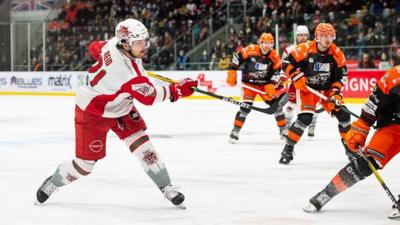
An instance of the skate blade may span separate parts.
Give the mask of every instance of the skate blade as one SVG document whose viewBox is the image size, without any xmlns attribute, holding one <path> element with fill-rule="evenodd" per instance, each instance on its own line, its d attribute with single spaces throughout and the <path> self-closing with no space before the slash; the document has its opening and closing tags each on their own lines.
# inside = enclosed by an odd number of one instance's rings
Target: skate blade
<svg viewBox="0 0 400 225">
<path fill-rule="evenodd" d="M 232 139 L 229 139 L 229 143 L 231 144 L 235 144 L 239 141 L 235 139 L 230 138 Z"/>
<path fill-rule="evenodd" d="M 313 205 L 314 204 L 308 203 L 308 206 L 307 204 L 304 208 L 303 206 L 303 211 L 307 212 L 308 213 L 316 213 L 318 212 L 317 208 Z"/>
<path fill-rule="evenodd" d="M 400 219 L 400 211 L 397 209 L 393 209 L 393 210 L 388 216 L 388 218 L 393 219 Z"/>
<path fill-rule="evenodd" d="M 34 205 L 39 206 L 43 205 L 43 203 L 41 203 L 37 200 L 35 200 Z"/>
<path fill-rule="evenodd" d="M 175 206 L 180 209 L 186 210 L 186 206 L 182 203 L 178 205 Z"/>
</svg>

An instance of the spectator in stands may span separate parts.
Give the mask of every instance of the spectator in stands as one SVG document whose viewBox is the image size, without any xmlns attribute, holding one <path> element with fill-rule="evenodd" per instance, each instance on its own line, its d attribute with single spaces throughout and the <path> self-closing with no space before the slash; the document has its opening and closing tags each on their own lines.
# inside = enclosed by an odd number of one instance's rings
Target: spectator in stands
<svg viewBox="0 0 400 225">
<path fill-rule="evenodd" d="M 218 58 L 216 54 L 217 53 L 212 53 L 210 62 L 209 66 L 209 70 L 214 70 L 218 67 L 216 66 L 217 64 Z"/>
<path fill-rule="evenodd" d="M 391 65 L 393 66 L 400 65 L 400 48 L 398 49 L 397 49 L 396 53 L 392 56 L 391 61 Z"/>
<path fill-rule="evenodd" d="M 381 70 L 387 70 L 391 67 L 390 64 L 389 60 L 386 53 L 384 52 L 382 52 L 381 55 L 380 59 L 379 68 Z"/>
<path fill-rule="evenodd" d="M 204 49 L 202 53 L 200 60 L 199 58 L 199 63 L 200 63 L 198 67 L 199 70 L 205 70 L 209 69 L 210 58 L 206 49 Z"/>
<path fill-rule="evenodd" d="M 222 52 L 221 57 L 219 60 L 218 65 L 218 69 L 221 70 L 227 70 L 229 66 L 230 62 L 230 58 L 231 57 L 227 56 L 226 52 Z"/>
<path fill-rule="evenodd" d="M 74 54 L 73 57 L 73 59 L 70 65 L 70 70 L 73 71 L 78 71 L 82 65 L 81 66 L 81 61 L 79 59 L 77 54 Z"/>
<path fill-rule="evenodd" d="M 358 67 L 359 68 L 365 69 L 376 68 L 374 64 L 370 58 L 368 53 L 363 53 L 362 59 L 359 64 Z"/>
<path fill-rule="evenodd" d="M 186 69 L 187 57 L 186 58 L 185 53 L 183 49 L 180 49 L 179 52 L 177 59 L 177 70 L 186 70 L 187 68 Z"/>
</svg>

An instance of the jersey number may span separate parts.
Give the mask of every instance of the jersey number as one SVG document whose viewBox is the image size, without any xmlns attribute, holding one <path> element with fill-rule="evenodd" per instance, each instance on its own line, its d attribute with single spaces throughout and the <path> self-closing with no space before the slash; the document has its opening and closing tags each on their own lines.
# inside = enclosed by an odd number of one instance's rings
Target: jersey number
<svg viewBox="0 0 400 225">
<path fill-rule="evenodd" d="M 90 86 L 92 87 L 98 84 L 99 81 L 106 75 L 106 71 L 104 69 L 98 70 L 103 67 L 102 66 L 103 63 L 102 56 L 100 56 L 96 64 L 89 69 L 89 73 L 97 73 L 94 77 L 90 82 Z M 112 62 L 111 56 L 109 51 L 104 54 L 105 58 L 104 60 L 106 64 L 106 66 L 110 65 Z"/>
</svg>

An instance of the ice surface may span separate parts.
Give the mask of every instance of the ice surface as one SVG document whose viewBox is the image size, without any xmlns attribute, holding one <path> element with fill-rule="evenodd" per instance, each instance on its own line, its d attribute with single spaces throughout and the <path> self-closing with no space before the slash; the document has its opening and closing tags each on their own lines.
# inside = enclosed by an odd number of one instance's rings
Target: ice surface
<svg viewBox="0 0 400 225">
<path fill-rule="evenodd" d="M 311 141 L 305 134 L 295 149 L 295 159 L 287 166 L 278 164 L 283 144 L 279 137 L 273 116 L 251 112 L 240 135 L 239 143 L 234 145 L 228 143 L 228 137 L 238 107 L 221 101 L 197 101 L 185 100 L 173 104 L 163 103 L 150 107 L 137 105 L 148 124 L 148 134 L 166 164 L 174 184 L 186 195 L 187 210 L 179 210 L 166 200 L 143 171 L 139 163 L 117 137 L 109 132 L 107 157 L 97 163 L 94 173 L 58 190 L 43 206 L 34 206 L 36 190 L 43 180 L 53 173 L 59 163 L 74 158 L 74 128 L 73 123 L 74 97 L 0 96 L 0 181 L 0 225 L 25 225 L 29 224 L 52 225 L 96 225 L 155 224 L 159 225 L 218 224 L 229 225 L 244 224 L 248 225 L 271 224 L 360 224 L 364 225 L 395 224 L 400 222 L 386 219 L 392 204 L 376 179 L 372 176 L 336 197 L 319 214 L 307 214 L 301 210 L 309 198 L 322 189 L 347 161 L 339 139 L 336 120 L 323 112 L 318 119 L 315 136 Z M 396 194 L 400 192 L 399 157 L 393 159 L 381 173 L 389 188 Z M 354 112 L 359 113 L 361 105 L 348 105 Z"/>
</svg>

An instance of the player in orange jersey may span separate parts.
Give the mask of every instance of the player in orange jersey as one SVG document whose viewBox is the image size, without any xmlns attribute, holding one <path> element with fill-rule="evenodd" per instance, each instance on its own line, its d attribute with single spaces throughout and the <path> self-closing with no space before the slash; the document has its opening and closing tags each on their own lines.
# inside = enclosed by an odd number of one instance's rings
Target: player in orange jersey
<svg viewBox="0 0 400 225">
<path fill-rule="evenodd" d="M 400 121 L 400 64 L 387 71 L 385 75 L 380 79 L 362 109 L 360 118 L 352 123 L 351 129 L 345 137 L 345 141 L 351 154 L 356 154 L 363 147 L 362 151 L 366 155 L 368 160 L 378 169 L 382 169 L 393 157 L 399 153 L 400 149 Z M 363 157 L 356 157 L 340 170 L 327 186 L 319 193 L 310 199 L 309 204 L 303 209 L 307 212 L 317 212 L 328 202 L 335 196 L 353 185 L 359 181 L 371 175 L 372 171 Z M 367 145 L 364 147 L 370 128 L 376 122 L 377 129 Z M 395 208 L 391 215 L 400 217 L 399 208 Z"/>
<path fill-rule="evenodd" d="M 309 31 L 306 25 L 298 25 L 296 28 L 296 42 L 292 44 L 285 48 L 282 54 L 282 65 L 290 62 L 286 59 L 292 51 L 294 51 L 297 45 L 302 43 L 306 43 L 309 38 Z M 290 82 L 288 89 L 289 100 L 283 109 L 285 116 L 287 124 L 290 125 L 297 110 L 296 97 L 296 90 Z M 318 113 L 315 113 L 311 123 L 308 127 L 308 136 L 313 138 L 315 129 Z M 286 75 L 284 71 L 281 71 L 281 80 L 286 80 Z"/>
<path fill-rule="evenodd" d="M 242 82 L 248 86 L 266 93 L 267 94 L 259 94 L 259 93 L 244 87 L 242 89 L 242 98 L 245 103 L 252 105 L 256 96 L 259 95 L 265 103 L 271 105 L 276 99 L 276 85 L 279 78 L 279 73 L 282 64 L 278 53 L 273 49 L 274 39 L 271 33 L 262 33 L 258 40 L 259 44 L 250 44 L 234 54 L 228 73 L 227 82 L 229 86 L 235 86 L 237 82 L 237 71 L 243 63 L 244 67 L 242 75 Z M 251 110 L 242 106 L 236 115 L 234 125 L 230 135 L 230 143 L 237 143 L 239 133 L 246 119 Z M 278 126 L 281 134 L 285 133 L 286 123 L 284 115 L 281 107 L 279 107 L 274 114 Z"/>
<path fill-rule="evenodd" d="M 296 89 L 298 110 L 297 120 L 290 126 L 286 140 L 286 144 L 281 154 L 280 164 L 288 164 L 293 158 L 294 145 L 299 141 L 304 131 L 311 122 L 316 109 L 317 104 L 321 99 L 307 90 L 308 86 L 318 91 L 329 98 L 327 102 L 322 101 L 321 104 L 325 109 L 329 113 L 337 118 L 339 122 L 338 127 L 342 140 L 350 127 L 350 115 L 340 109 L 339 105 L 342 103 L 342 89 L 347 77 L 347 71 L 343 52 L 333 43 L 336 33 L 332 25 L 328 23 L 321 23 L 316 27 L 315 36 L 315 40 L 298 45 L 295 50 L 290 53 L 288 57 L 289 63 L 285 64 L 283 69 L 288 77 L 292 79 L 293 84 Z"/>
</svg>

